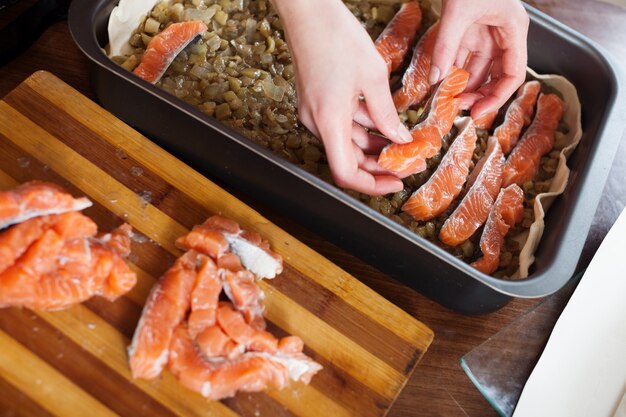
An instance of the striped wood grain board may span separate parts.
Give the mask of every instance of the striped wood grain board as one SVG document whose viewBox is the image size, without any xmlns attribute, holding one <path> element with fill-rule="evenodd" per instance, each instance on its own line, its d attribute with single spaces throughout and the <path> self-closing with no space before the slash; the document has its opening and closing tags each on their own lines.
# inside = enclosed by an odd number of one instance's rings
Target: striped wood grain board
<svg viewBox="0 0 626 417">
<path fill-rule="evenodd" d="M 157 146 L 49 73 L 35 73 L 0 102 L 0 190 L 33 179 L 55 181 L 77 196 L 87 195 L 95 204 L 85 211 L 106 232 L 125 220 L 147 238 L 134 241 L 130 261 L 140 280 L 131 293 L 114 303 L 97 298 L 62 312 L 42 312 L 16 308 L 0 309 L 0 409 L 12 410 L 17 415 L 40 416 L 234 416 L 357 416 L 364 417 L 385 415 L 434 337 L 431 330 L 274 225 L 265 218 Z M 176 238 L 214 213 L 222 214 L 263 235 L 285 259 L 285 271 L 279 278 L 262 284 L 267 296 L 265 302 L 270 330 L 278 335 L 297 334 L 305 341 L 306 352 L 325 367 L 308 386 L 296 384 L 286 390 L 251 394 L 243 393 L 222 402 L 211 402 L 180 386 L 168 371 L 155 381 L 131 380 L 125 352 L 150 287 L 180 253 L 173 245 Z"/>
</svg>

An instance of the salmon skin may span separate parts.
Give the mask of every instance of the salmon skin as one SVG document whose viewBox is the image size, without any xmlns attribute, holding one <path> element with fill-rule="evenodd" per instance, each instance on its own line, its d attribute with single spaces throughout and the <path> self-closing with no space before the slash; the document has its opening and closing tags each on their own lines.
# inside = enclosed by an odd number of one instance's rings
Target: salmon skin
<svg viewBox="0 0 626 417">
<path fill-rule="evenodd" d="M 456 121 L 459 132 L 441 161 L 439 165 L 428 181 L 424 184 L 407 200 L 401 209 L 417 220 L 428 220 L 440 214 L 448 208 L 452 202 L 459 194 L 466 181 L 477 139 L 477 135 L 471 117 L 464 117 Z"/>
<path fill-rule="evenodd" d="M 385 62 L 389 74 L 398 69 L 402 63 L 410 47 L 413 43 L 422 20 L 422 12 L 418 1 L 412 0 L 402 4 L 399 10 L 376 40 L 375 45 L 379 53 Z"/>
<path fill-rule="evenodd" d="M 565 110 L 563 101 L 556 94 L 542 94 L 538 100 L 535 118 L 507 159 L 503 175 L 503 187 L 514 183 L 520 185 L 533 179 L 539 168 L 541 157 L 551 151 L 554 145 L 555 135 L 556 130 Z"/>
<path fill-rule="evenodd" d="M 524 202 L 524 193 L 522 189 L 514 183 L 501 190 L 490 213 L 483 230 L 480 241 L 480 248 L 483 256 L 470 265 L 486 274 L 491 274 L 497 270 L 500 260 L 500 255 L 505 236 L 511 228 L 523 218 L 524 212 L 523 204 Z"/>
<path fill-rule="evenodd" d="M 219 399 L 232 396 L 238 391 L 260 391 L 271 385 L 282 389 L 290 380 L 307 382 L 322 367 L 302 353 L 303 343 L 298 336 L 288 336 L 279 340 L 265 329 L 262 300 L 264 295 L 254 278 L 272 278 L 282 270 L 282 258 L 271 250 L 269 243 L 257 233 L 242 229 L 235 221 L 219 216 L 212 216 L 176 241 L 177 246 L 187 250 L 163 276 L 151 291 L 143 311 L 129 350 L 129 363 L 134 378 L 156 378 L 167 365 L 183 385 L 211 399 Z M 219 301 L 222 290 L 231 301 Z M 255 274 L 249 268 L 255 268 Z"/>
<path fill-rule="evenodd" d="M 404 74 L 402 80 L 402 86 L 393 93 L 393 100 L 397 110 L 401 112 L 405 111 L 411 106 L 422 102 L 427 95 L 430 89 L 430 85 L 428 80 L 430 69 L 433 50 L 434 45 L 438 31 L 438 23 L 436 23 L 428 29 L 420 39 L 415 48 L 413 54 L 411 61 Z"/>
<path fill-rule="evenodd" d="M 147 46 L 144 54 L 140 63 L 133 72 L 134 73 L 145 80 L 154 84 L 159 80 L 176 57 L 184 48 L 198 36 L 207 31 L 207 26 L 201 21 L 185 21 L 183 22 L 173 23 L 151 39 Z"/>
<path fill-rule="evenodd" d="M 541 88 L 539 81 L 528 81 L 519 88 L 516 99 L 511 103 L 506 112 L 503 123 L 495 129 L 494 134 L 498 139 L 505 155 L 509 154 L 516 144 L 523 128 L 531 123 L 533 111 Z"/>
<path fill-rule="evenodd" d="M 468 72 L 459 68 L 453 68 L 452 72 L 440 83 L 431 99 L 429 108 L 424 119 L 411 130 L 413 141 L 406 144 L 391 144 L 385 147 L 379 157 L 378 162 L 381 167 L 390 171 L 402 178 L 412 174 L 420 172 L 426 169 L 426 160 L 438 153 L 441 147 L 442 139 L 451 129 L 455 118 L 460 111 L 460 100 L 455 97 L 465 90 L 469 76 Z"/>
<path fill-rule="evenodd" d="M 502 181 L 502 172 L 504 164 L 504 157 L 498 141 L 495 137 L 491 136 L 488 141 L 488 146 L 485 154 L 469 176 L 467 185 L 469 189 L 459 205 L 443 224 L 439 236 L 440 241 L 450 246 L 456 246 L 469 239 L 476 230 L 485 222 L 498 195 Z"/>
<path fill-rule="evenodd" d="M 0 230 L 14 224 L 22 222 L 31 218 L 42 216 L 49 214 L 58 214 L 73 211 L 79 211 L 91 206 L 91 201 L 86 198 L 74 198 L 59 186 L 51 183 L 36 181 L 31 181 L 23 184 L 11 190 L 0 192 Z"/>
</svg>

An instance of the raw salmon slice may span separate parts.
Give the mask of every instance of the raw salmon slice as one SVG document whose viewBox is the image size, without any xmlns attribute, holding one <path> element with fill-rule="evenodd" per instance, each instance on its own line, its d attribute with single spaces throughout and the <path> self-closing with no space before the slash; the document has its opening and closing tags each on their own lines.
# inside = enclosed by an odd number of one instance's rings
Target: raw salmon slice
<svg viewBox="0 0 626 417">
<path fill-rule="evenodd" d="M 207 31 L 207 26 L 201 21 L 183 21 L 185 22 L 173 23 L 151 39 L 147 46 L 144 54 L 140 63 L 133 72 L 140 77 L 149 82 L 156 83 L 165 72 L 171 63 L 184 48 L 198 36 Z"/>
<path fill-rule="evenodd" d="M 393 100 L 397 110 L 403 112 L 413 105 L 422 102 L 429 92 L 430 86 L 428 79 L 430 70 L 432 53 L 435 41 L 438 31 L 438 24 L 436 23 L 428 29 L 420 39 L 415 48 L 413 54 L 411 61 L 404 74 L 402 80 L 402 86 L 393 93 Z"/>
<path fill-rule="evenodd" d="M 468 179 L 468 185 L 469 189 L 460 204 L 445 222 L 442 227 L 438 238 L 444 243 L 451 246 L 456 246 L 469 239 L 472 235 L 486 220 L 489 214 L 500 189 L 502 181 L 502 172 L 504 165 L 504 157 L 497 139 L 493 136 L 488 139 L 488 145 L 485 155 L 477 164 Z"/>
<path fill-rule="evenodd" d="M 202 309 L 191 311 L 188 317 L 188 329 L 192 337 L 196 337 L 197 335 L 201 333 L 207 328 L 215 325 L 216 321 L 216 308 L 211 309 Z"/>
<path fill-rule="evenodd" d="M 169 362 L 169 368 L 174 375 L 178 377 L 181 383 L 188 388 L 199 393 L 208 399 L 217 400 L 234 396 L 238 391 L 255 392 L 264 390 L 270 386 L 280 389 L 286 387 L 290 380 L 309 383 L 312 376 L 321 370 L 321 366 L 302 353 L 296 354 L 271 354 L 264 352 L 248 352 L 232 360 L 205 360 L 195 347 L 193 341 L 184 326 L 180 325 L 175 331 L 172 340 Z"/>
<path fill-rule="evenodd" d="M 225 357 L 231 359 L 241 355 L 245 352 L 245 345 L 237 343 L 233 340 L 218 326 L 214 325 L 203 330 L 195 339 L 199 352 L 207 358 Z"/>
<path fill-rule="evenodd" d="M 518 140 L 523 127 L 528 126 L 531 122 L 533 112 L 541 86 L 540 81 L 530 81 L 523 84 L 518 91 L 516 99 L 511 103 L 506 112 L 503 123 L 495 129 L 494 134 L 498 139 L 502 148 L 504 154 L 508 155 L 515 146 Z"/>
<path fill-rule="evenodd" d="M 184 318 L 190 306 L 193 287 L 196 281 L 198 253 L 190 250 L 178 258 L 172 267 L 160 278 L 158 283 L 153 287 L 148 297 L 129 349 L 130 365 L 133 377 L 150 379 L 158 376 L 167 362 L 169 346 L 174 329 Z"/>
<path fill-rule="evenodd" d="M 221 302 L 217 310 L 217 322 L 221 329 L 234 341 L 245 346 L 247 350 L 257 351 L 276 352 L 278 348 L 278 340 L 268 332 L 263 330 L 257 330 L 251 327 L 246 321 L 242 313 L 236 310 L 232 304 L 227 302 Z"/>
<path fill-rule="evenodd" d="M 136 284 L 136 276 L 128 267 L 120 255 L 99 239 L 95 238 L 97 227 L 92 220 L 78 212 L 70 212 L 57 215 L 49 215 L 30 219 L 11 227 L 0 236 L 0 261 L 5 265 L 11 263 L 0 274 L 0 306 L 22 306 L 27 308 L 52 310 L 66 308 L 76 303 L 82 302 L 95 295 L 102 295 L 112 300 L 131 289 Z M 108 236 L 121 233 L 116 230 Z"/>
<path fill-rule="evenodd" d="M 136 281 L 136 276 L 115 251 L 99 245 L 90 245 L 89 239 L 81 238 L 67 243 L 57 257 L 57 269 L 53 272 L 43 275 L 33 290 L 33 301 L 22 304 L 26 307 L 33 309 L 58 310 L 67 308 L 77 303 L 81 303 L 96 295 L 103 295 L 103 289 L 111 279 L 119 280 L 122 275 L 125 281 L 133 283 L 124 287 L 126 291 L 107 297 L 112 300 L 129 290 Z"/>
<path fill-rule="evenodd" d="M 426 167 L 426 160 L 439 152 L 443 136 L 449 132 L 460 109 L 460 100 L 455 97 L 465 90 L 469 76 L 468 72 L 459 68 L 453 68 L 452 72 L 440 83 L 431 99 L 430 105 L 424 120 L 417 124 L 411 131 L 413 141 L 406 144 L 391 144 L 385 147 L 379 157 L 378 162 L 381 167 L 395 173 L 399 178 L 423 171 Z"/>
<path fill-rule="evenodd" d="M 195 284 L 191 294 L 191 312 L 188 319 L 189 330 L 193 338 L 200 333 L 206 328 L 214 325 L 216 320 L 216 310 L 222 288 L 222 282 L 218 272 L 217 266 L 211 258 L 203 255 L 199 255 L 200 265 Z"/>
<path fill-rule="evenodd" d="M 191 294 L 191 307 L 192 311 L 208 309 L 216 309 L 222 288 L 221 280 L 218 275 L 218 271 L 217 266 L 211 258 L 202 255 L 198 255 L 200 264 L 195 284 Z"/>
<path fill-rule="evenodd" d="M 17 259 L 29 248 L 31 244 L 38 240 L 49 227 L 53 221 L 51 216 L 42 216 L 44 217 L 33 218 L 15 225 L 0 233 L 0 273 L 10 266 L 14 264 Z"/>
<path fill-rule="evenodd" d="M 216 229 L 228 234 L 233 234 L 238 235 L 242 230 L 238 223 L 234 220 L 217 215 L 215 215 L 208 218 L 203 224 L 204 225 L 213 229 Z"/>
<path fill-rule="evenodd" d="M 36 181 L 32 181 L 23 184 L 11 190 L 0 192 L 0 229 L 3 229 L 13 224 L 19 223 L 31 218 L 51 214 L 56 214 L 74 211 L 80 211 L 92 205 L 91 201 L 86 198 L 74 198 L 60 187 L 54 184 Z"/>
<path fill-rule="evenodd" d="M 196 225 L 188 234 L 177 239 L 175 243 L 178 248 L 189 250 L 194 250 L 213 258 L 217 258 L 225 253 L 229 250 L 229 244 L 222 231 L 205 225 Z"/>
<path fill-rule="evenodd" d="M 259 286 L 255 282 L 255 276 L 249 271 L 245 270 L 241 264 L 238 256 L 233 253 L 229 253 L 220 257 L 217 263 L 220 270 L 219 274 L 222 278 L 224 291 L 237 309 L 243 313 L 247 323 L 254 328 L 258 330 L 265 330 L 265 323 L 263 319 L 263 313 L 264 309 L 260 301 L 265 297 Z"/>
<path fill-rule="evenodd" d="M 39 239 L 29 246 L 22 256 L 17 259 L 15 263 L 4 270 L 0 275 L 0 307 L 25 305 L 33 300 L 33 290 L 42 275 L 48 274 L 56 269 L 57 261 L 57 257 L 61 251 L 64 245 L 63 239 L 52 229 L 47 229 Z"/>
<path fill-rule="evenodd" d="M 422 16 L 422 12 L 418 1 L 411 0 L 403 4 L 399 10 L 376 40 L 375 45 L 387 66 L 389 74 L 399 68 L 402 63 L 407 52 L 415 39 L 417 31 L 421 24 Z"/>
<path fill-rule="evenodd" d="M 506 235 L 511 228 L 523 218 L 524 212 L 523 206 L 524 198 L 524 192 L 519 186 L 513 184 L 501 190 L 490 213 L 483 230 L 480 242 L 480 246 L 483 256 L 471 264 L 475 268 L 486 274 L 491 274 L 497 270 L 500 260 L 501 249 Z"/>
<path fill-rule="evenodd" d="M 70 212 L 57 215 L 48 215 L 29 219 L 25 221 L 15 225 L 0 233 L 0 273 L 13 264 L 28 248 L 33 243 L 39 239 L 43 235 L 45 231 L 52 228 L 62 240 L 69 240 L 82 237 L 90 237 L 95 235 L 97 231 L 97 226 L 92 220 L 78 212 Z"/>
<path fill-rule="evenodd" d="M 538 99 L 536 115 L 532 123 L 524 134 L 520 141 L 510 154 L 506 162 L 503 175 L 503 186 L 507 186 L 514 183 L 521 185 L 533 179 L 539 168 L 541 157 L 551 151 L 554 145 L 555 133 L 561 118 L 564 112 L 564 104 L 558 96 L 554 94 L 542 94 Z"/>
<path fill-rule="evenodd" d="M 123 223 L 111 232 L 90 240 L 91 246 L 93 248 L 101 247 L 106 252 L 111 264 L 111 269 L 105 282 L 99 294 L 112 301 L 125 294 L 133 288 L 137 281 L 137 275 L 129 268 L 124 259 L 130 254 L 131 248 L 131 242 L 132 228 L 128 223 Z"/>
<path fill-rule="evenodd" d="M 428 220 L 438 215 L 447 209 L 454 199 L 459 195 L 467 178 L 477 138 L 476 132 L 471 118 L 465 116 L 456 122 L 459 132 L 447 151 L 436 170 L 425 184 L 424 184 L 407 200 L 401 209 L 418 220 Z"/>
<path fill-rule="evenodd" d="M 130 254 L 131 248 L 131 240 L 133 235 L 132 226 L 127 223 L 123 223 L 111 232 L 99 235 L 96 240 L 117 252 L 121 257 L 126 257 Z"/>
<path fill-rule="evenodd" d="M 291 335 L 293 336 L 286 336 L 279 340 L 278 347 L 278 352 L 280 353 L 287 354 L 302 353 L 304 346 L 302 339 L 300 337 Z"/>
<path fill-rule="evenodd" d="M 14 286 L 8 291 L 9 280 L 2 276 L 2 281 L 5 295 L 12 294 L 12 296 L 2 298 L 2 306 L 21 306 L 33 309 L 42 309 L 53 310 L 67 307 L 77 302 L 81 302 L 94 295 L 106 276 L 93 277 L 85 274 L 91 270 L 92 257 L 87 239 L 81 238 L 65 243 L 56 256 L 51 256 L 48 271 L 40 277 L 34 274 L 30 276 L 22 275 L 19 279 L 11 280 Z"/>
<path fill-rule="evenodd" d="M 482 116 L 475 119 L 474 120 L 474 124 L 476 129 L 489 130 L 492 126 L 497 116 L 498 112 L 494 110 L 494 112 L 487 113 Z"/>
</svg>

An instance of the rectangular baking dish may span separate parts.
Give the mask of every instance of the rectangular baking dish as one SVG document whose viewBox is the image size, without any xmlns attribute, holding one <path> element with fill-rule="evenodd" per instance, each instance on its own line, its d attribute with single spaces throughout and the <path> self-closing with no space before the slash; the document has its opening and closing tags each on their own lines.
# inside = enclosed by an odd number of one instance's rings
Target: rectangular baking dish
<svg viewBox="0 0 626 417">
<path fill-rule="evenodd" d="M 527 6 L 531 21 L 528 43 L 529 51 L 529 66 L 541 73 L 563 74 L 576 86 L 582 105 L 583 138 L 568 163 L 572 170 L 569 185 L 547 213 L 544 236 L 536 252 L 534 271 L 529 278 L 518 281 L 507 281 L 484 275 L 470 266 L 327 183 L 250 141 L 234 130 L 118 66 L 106 56 L 102 49 L 107 43 L 107 24 L 109 15 L 118 0 L 73 0 L 69 15 L 69 26 L 74 40 L 92 62 L 92 86 L 101 104 L 118 117 L 139 130 L 154 141 L 210 178 L 252 197 L 291 217 L 367 262 L 445 306 L 466 314 L 486 313 L 502 307 L 513 297 L 541 297 L 556 291 L 566 283 L 575 270 L 625 124 L 623 83 L 613 61 L 592 41 L 535 9 Z"/>
</svg>

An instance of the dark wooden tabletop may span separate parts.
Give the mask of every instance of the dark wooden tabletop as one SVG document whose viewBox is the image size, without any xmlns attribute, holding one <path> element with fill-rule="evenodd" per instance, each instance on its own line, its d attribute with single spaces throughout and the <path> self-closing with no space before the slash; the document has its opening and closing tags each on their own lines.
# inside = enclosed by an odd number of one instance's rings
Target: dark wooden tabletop
<svg viewBox="0 0 626 417">
<path fill-rule="evenodd" d="M 449 311 L 414 291 L 408 289 L 379 271 L 290 220 L 276 215 L 270 210 L 238 193 L 234 190 L 229 190 L 281 227 L 349 272 L 378 292 L 432 328 L 436 336 L 432 345 L 389 414 L 390 417 L 409 416 L 497 416 L 495 412 L 470 381 L 459 365 L 460 358 L 501 330 L 538 303 L 538 300 L 514 300 L 499 311 L 479 317 L 468 317 Z M 89 65 L 72 40 L 65 21 L 52 24 L 27 51 L 0 68 L 0 97 L 5 95 L 36 70 L 47 69 L 90 98 L 94 98 L 89 85 Z M 607 50 L 626 69 L 626 24 L 626 8 L 604 2 L 587 0 L 534 0 L 529 3 L 591 38 Z M 581 267 L 586 266 L 626 203 L 626 136 L 624 136 L 595 216 L 580 263 Z M 545 316 L 545 321 L 553 320 L 560 313 L 563 303 Z M 563 291 L 556 296 L 567 299 L 570 291 Z M 537 332 L 545 332 L 545 326 L 537 325 Z"/>
</svg>

